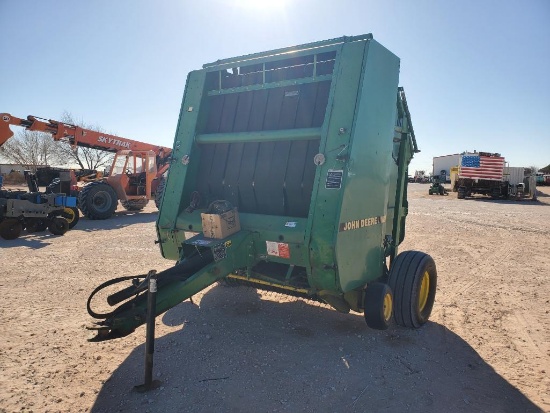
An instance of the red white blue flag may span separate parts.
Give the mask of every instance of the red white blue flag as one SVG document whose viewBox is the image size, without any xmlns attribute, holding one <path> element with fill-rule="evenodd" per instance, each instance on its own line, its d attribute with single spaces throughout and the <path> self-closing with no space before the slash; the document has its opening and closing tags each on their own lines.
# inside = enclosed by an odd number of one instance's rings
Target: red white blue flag
<svg viewBox="0 0 550 413">
<path fill-rule="evenodd" d="M 464 155 L 462 157 L 459 173 L 459 177 L 475 179 L 502 180 L 505 160 L 503 157 L 497 156 L 489 156 L 477 154 L 470 154 Z"/>
</svg>

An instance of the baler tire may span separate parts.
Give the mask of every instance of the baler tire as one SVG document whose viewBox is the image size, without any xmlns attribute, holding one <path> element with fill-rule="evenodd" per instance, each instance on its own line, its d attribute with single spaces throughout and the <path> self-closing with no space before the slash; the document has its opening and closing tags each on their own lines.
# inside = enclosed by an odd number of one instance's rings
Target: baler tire
<svg viewBox="0 0 550 413">
<path fill-rule="evenodd" d="M 156 189 L 155 194 L 155 204 L 158 210 L 160 208 L 164 194 L 166 183 L 166 179 L 162 176 Z"/>
<path fill-rule="evenodd" d="M 80 216 L 80 211 L 75 207 L 65 207 L 61 216 L 67 220 L 69 224 L 69 229 L 71 229 L 78 223 Z"/>
<path fill-rule="evenodd" d="M 23 224 L 19 220 L 12 218 L 4 220 L 0 223 L 0 237 L 6 240 L 14 240 L 20 236 L 23 229 Z"/>
<path fill-rule="evenodd" d="M 110 218 L 114 213 L 117 207 L 118 202 L 118 198 L 113 188 L 105 182 L 91 182 L 82 189 L 79 194 L 79 206 L 83 215 L 92 220 L 101 220 Z M 97 208 L 99 204 L 102 208 Z M 104 203 L 100 205 L 101 201 Z"/>
<path fill-rule="evenodd" d="M 410 328 L 419 328 L 428 321 L 434 304 L 437 284 L 437 272 L 435 263 L 432 257 L 420 251 L 405 251 L 397 256 L 390 269 L 388 283 L 393 292 L 394 304 L 394 318 L 397 325 Z"/>
<path fill-rule="evenodd" d="M 54 217 L 51 221 L 48 227 L 49 231 L 54 235 L 64 235 L 69 229 L 69 223 L 66 218 L 60 217 Z"/>
<path fill-rule="evenodd" d="M 138 200 L 133 200 L 121 201 L 121 204 L 126 210 L 131 211 L 140 211 L 144 209 L 148 202 L 148 199 L 136 199 Z"/>
<path fill-rule="evenodd" d="M 390 326 L 393 309 L 393 297 L 391 289 L 387 284 L 379 282 L 375 282 L 367 285 L 364 296 L 364 317 L 367 324 L 370 328 L 381 330 L 385 330 Z"/>
</svg>

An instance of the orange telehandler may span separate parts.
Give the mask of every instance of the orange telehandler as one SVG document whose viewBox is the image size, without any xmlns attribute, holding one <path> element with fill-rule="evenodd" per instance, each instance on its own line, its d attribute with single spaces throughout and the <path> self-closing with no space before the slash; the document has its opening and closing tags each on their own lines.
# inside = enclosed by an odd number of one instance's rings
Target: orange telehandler
<svg viewBox="0 0 550 413">
<path fill-rule="evenodd" d="M 73 146 L 87 147 L 115 153 L 109 176 L 96 179 L 80 188 L 78 195 L 78 206 L 83 215 L 91 219 L 107 219 L 113 215 L 119 200 L 124 208 L 133 211 L 138 211 L 143 209 L 150 199 L 154 199 L 158 207 L 164 190 L 164 174 L 168 170 L 172 152 L 170 148 L 145 143 L 83 128 L 62 122 L 29 116 L 25 119 L 15 117 L 7 113 L 0 113 L 0 147 L 14 134 L 9 125 L 21 126 L 31 131 L 37 131 L 51 134 L 54 140 L 66 142 Z"/>
</svg>

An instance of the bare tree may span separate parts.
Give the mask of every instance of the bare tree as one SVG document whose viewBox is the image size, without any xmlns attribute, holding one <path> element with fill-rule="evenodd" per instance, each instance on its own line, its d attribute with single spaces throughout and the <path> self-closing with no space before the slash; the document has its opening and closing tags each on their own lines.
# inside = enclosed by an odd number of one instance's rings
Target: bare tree
<svg viewBox="0 0 550 413">
<path fill-rule="evenodd" d="M 113 157 L 112 153 L 96 149 L 81 147 L 74 147 L 65 142 L 61 142 L 59 146 L 59 150 L 57 154 L 59 163 L 64 164 L 78 164 L 81 169 L 88 169 L 95 170 L 109 166 L 112 162 Z M 87 125 L 82 121 L 77 122 L 69 112 L 64 112 L 61 118 L 62 122 L 72 125 L 76 125 L 84 129 L 93 130 L 99 132 L 104 132 L 101 127 L 97 126 Z"/>
<path fill-rule="evenodd" d="M 536 166 L 532 165 L 527 168 L 528 169 L 529 169 L 531 174 L 536 174 L 539 170 L 540 169 Z"/>
<path fill-rule="evenodd" d="M 105 151 L 83 147 L 73 147 L 69 143 L 60 141 L 56 142 L 50 134 L 42 132 L 23 130 L 19 130 L 15 136 L 5 142 L 0 148 L 0 158 L 1 158 L 13 163 L 22 165 L 35 172 L 38 166 L 50 166 L 54 164 L 61 166 L 74 167 L 77 165 L 82 169 L 97 170 L 112 164 L 113 154 Z M 66 112 L 62 115 L 62 122 L 73 125 L 77 125 L 82 128 L 102 132 L 101 127 L 85 125 L 82 121 L 76 122 L 70 113 Z"/>
<path fill-rule="evenodd" d="M 35 173 L 38 166 L 49 166 L 58 159 L 58 152 L 59 148 L 51 135 L 42 132 L 23 130 L 19 130 L 15 136 L 5 142 L 0 148 L 0 153 L 1 157 L 12 163 L 19 164 L 29 169 Z"/>
</svg>

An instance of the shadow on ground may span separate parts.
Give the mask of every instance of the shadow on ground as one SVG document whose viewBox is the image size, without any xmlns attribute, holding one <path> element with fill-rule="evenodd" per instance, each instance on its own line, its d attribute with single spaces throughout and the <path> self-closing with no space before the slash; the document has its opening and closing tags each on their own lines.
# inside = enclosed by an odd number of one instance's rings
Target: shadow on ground
<svg viewBox="0 0 550 413">
<path fill-rule="evenodd" d="M 93 232 L 100 231 L 115 230 L 137 224 L 150 223 L 156 220 L 158 215 L 157 211 L 151 212 L 118 212 L 112 217 L 105 220 L 90 220 L 82 216 L 75 227 L 62 236 L 66 237 L 70 237 L 72 232 L 77 231 Z M 29 233 L 23 230 L 20 237 L 14 240 L 5 240 L 0 237 L 0 244 L 1 248 L 5 248 L 24 247 L 32 249 L 38 249 L 46 247 L 51 244 L 51 241 L 59 236 L 53 235 L 47 230 L 36 233 Z"/>
<path fill-rule="evenodd" d="M 317 304 L 301 300 L 279 303 L 280 294 L 261 298 L 252 288 L 216 286 L 201 299 L 200 307 L 187 301 L 167 312 L 162 318 L 163 324 L 183 327 L 156 340 L 154 378 L 163 381 L 160 388 L 144 394 L 133 391 L 132 387 L 143 382 L 144 346 L 137 347 L 112 375 L 98 395 L 93 412 L 129 412 L 133 411 L 172 412 L 410 412 L 539 412 L 539 408 L 496 372 L 461 338 L 440 324 L 428 323 L 422 329 L 413 331 L 393 327 L 386 331 L 368 330 L 361 315 L 353 314 L 344 315 Z M 145 334 L 141 327 L 135 334 Z"/>
<path fill-rule="evenodd" d="M 104 220 L 91 220 L 84 217 L 81 217 L 79 221 L 72 231 L 84 231 L 88 232 L 97 231 L 114 230 L 137 224 L 155 222 L 158 216 L 158 211 L 148 212 L 136 212 L 122 211 L 115 213 L 114 217 Z"/>
<path fill-rule="evenodd" d="M 46 247 L 51 244 L 51 241 L 59 236 L 54 235 L 47 231 L 39 233 L 34 233 L 30 234 L 23 231 L 20 237 L 14 240 L 5 240 L 0 237 L 0 249 L 8 248 L 23 247 L 31 249 L 40 249 Z"/>
</svg>

